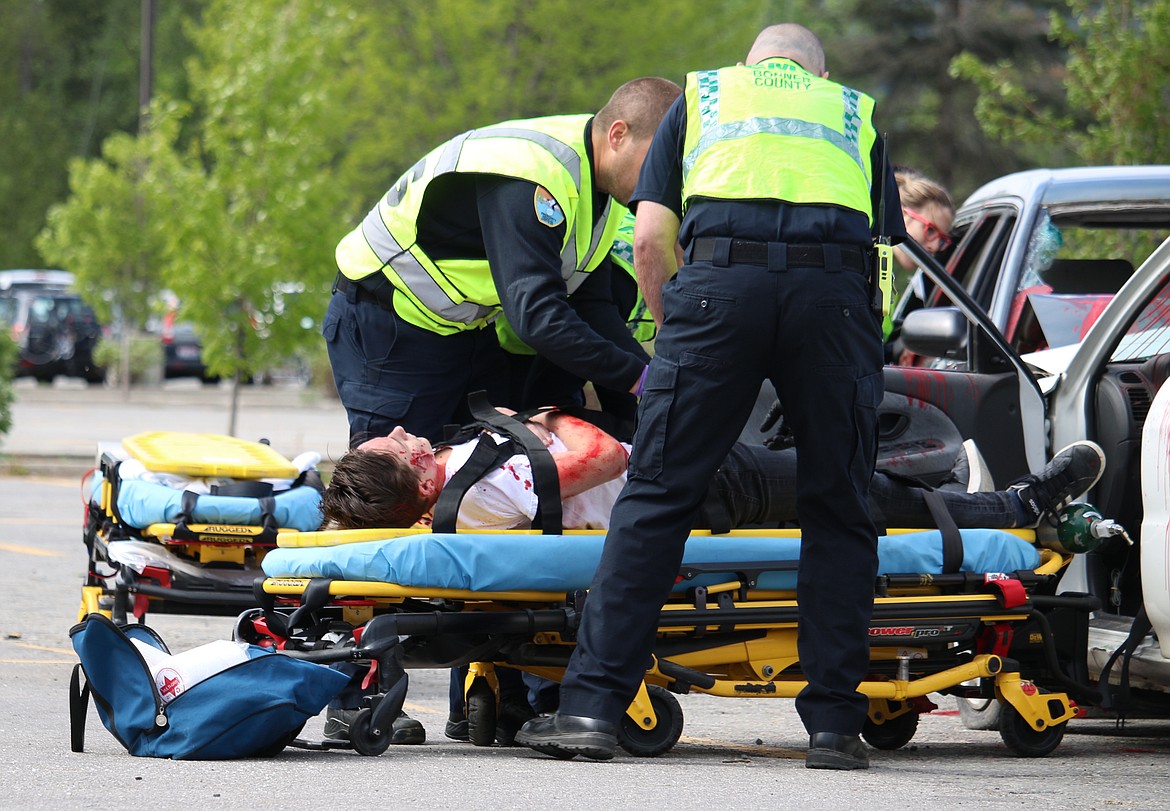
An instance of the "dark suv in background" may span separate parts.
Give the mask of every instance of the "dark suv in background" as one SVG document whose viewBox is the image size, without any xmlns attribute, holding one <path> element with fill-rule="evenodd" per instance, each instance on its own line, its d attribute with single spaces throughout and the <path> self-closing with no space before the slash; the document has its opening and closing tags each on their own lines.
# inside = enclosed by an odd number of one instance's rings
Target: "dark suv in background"
<svg viewBox="0 0 1170 811">
<path fill-rule="evenodd" d="M 43 382 L 50 382 L 58 375 L 82 378 L 89 382 L 103 382 L 105 371 L 94 363 L 93 350 L 103 331 L 92 309 L 76 294 L 68 291 L 74 277 L 66 271 L 36 270 L 0 270 L 0 327 L 10 335 L 19 349 L 16 376 L 29 376 Z"/>
</svg>

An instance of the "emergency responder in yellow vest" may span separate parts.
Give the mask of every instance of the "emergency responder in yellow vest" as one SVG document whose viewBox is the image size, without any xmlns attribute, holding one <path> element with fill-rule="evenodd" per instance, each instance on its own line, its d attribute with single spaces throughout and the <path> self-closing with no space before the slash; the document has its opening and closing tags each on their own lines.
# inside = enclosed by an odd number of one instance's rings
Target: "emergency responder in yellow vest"
<svg viewBox="0 0 1170 811">
<path fill-rule="evenodd" d="M 511 357 L 500 349 L 493 322 L 503 312 L 518 338 L 540 355 L 578 375 L 624 391 L 636 391 L 645 374 L 646 360 L 632 340 L 624 347 L 616 345 L 568 305 L 566 298 L 597 273 L 603 276 L 612 268 L 605 260 L 655 128 L 681 88 L 665 79 L 641 78 L 621 86 L 597 115 L 569 115 L 507 122 L 466 132 L 439 146 L 407 171 L 337 248 L 338 276 L 323 327 L 338 393 L 349 416 L 351 445 L 401 426 L 412 433 L 439 440 L 444 424 L 467 422 L 466 393 L 483 388 L 495 402 L 521 408 L 508 395 Z"/>
<path fill-rule="evenodd" d="M 633 265 L 634 214 L 627 213 L 619 227 L 608 257 L 614 266 L 609 290 L 605 291 L 601 285 L 588 285 L 574 296 L 571 302 L 581 312 L 616 312 L 629 314 L 623 325 L 613 321 L 606 325 L 604 335 L 620 345 L 629 346 L 648 361 L 650 356 L 646 352 L 657 328 L 642 296 L 638 293 Z M 524 383 L 523 402 L 563 406 L 586 406 L 585 379 L 538 357 L 534 359 Z M 599 410 L 578 413 L 622 441 L 631 441 L 634 431 L 637 397 L 624 390 L 616 390 L 594 382 L 593 389 Z M 526 351 L 510 333 L 506 320 L 502 318 L 496 321 L 502 345 L 514 352 Z"/>
<path fill-rule="evenodd" d="M 654 139 L 632 201 L 636 212 L 635 263 L 640 289 L 660 325 L 639 411 L 627 483 L 613 509 L 604 552 L 590 589 L 556 714 L 528 721 L 515 740 L 548 754 L 609 759 L 615 751 L 617 727 L 649 663 L 661 608 L 675 581 L 687 536 L 712 478 L 745 424 L 765 377 L 773 382 L 795 435 L 798 463 L 797 507 L 803 536 L 798 581 L 800 666 L 809 683 L 796 705 L 810 736 L 808 767 L 841 769 L 866 768 L 869 760 L 859 736 L 869 703 L 856 689 L 869 667 L 868 629 L 877 567 L 876 532 L 868 513 L 866 492 L 876 455 L 876 410 L 882 396 L 882 341 L 869 286 L 872 247 L 878 234 L 897 242 L 906 237 L 892 171 L 883 172 L 885 148 L 872 123 L 873 100 L 827 79 L 822 46 L 811 30 L 786 23 L 762 30 L 743 65 L 688 74 L 684 95 L 668 112 Z M 885 222 L 876 222 L 882 185 L 886 188 Z M 684 248 L 684 265 L 676 271 L 676 243 Z"/>
</svg>

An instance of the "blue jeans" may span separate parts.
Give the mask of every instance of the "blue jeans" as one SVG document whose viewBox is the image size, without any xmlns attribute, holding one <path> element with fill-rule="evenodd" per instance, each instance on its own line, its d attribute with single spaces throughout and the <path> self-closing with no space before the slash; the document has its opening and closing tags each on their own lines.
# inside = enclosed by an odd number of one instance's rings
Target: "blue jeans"
<svg viewBox="0 0 1170 811">
<path fill-rule="evenodd" d="M 736 443 L 714 477 L 711 487 L 726 511 L 732 527 L 742 527 L 754 525 L 777 526 L 797 520 L 797 454 L 795 449 L 771 450 L 762 445 Z M 920 489 L 878 470 L 870 480 L 868 498 L 871 517 L 880 525 L 891 527 L 934 527 L 934 522 Z M 943 487 L 937 489 L 957 526 L 972 528 L 1010 528 L 1016 526 L 1017 510 L 1012 496 L 1004 491 L 968 494 L 962 489 Z"/>
</svg>

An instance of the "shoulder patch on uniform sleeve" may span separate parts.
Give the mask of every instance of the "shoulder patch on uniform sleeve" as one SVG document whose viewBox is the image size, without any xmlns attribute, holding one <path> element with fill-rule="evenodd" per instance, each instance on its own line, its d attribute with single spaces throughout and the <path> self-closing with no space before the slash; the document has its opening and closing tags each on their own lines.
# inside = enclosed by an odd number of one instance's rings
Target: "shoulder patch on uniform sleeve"
<svg viewBox="0 0 1170 811">
<path fill-rule="evenodd" d="M 542 186 L 538 185 L 535 190 L 534 197 L 534 208 L 538 221 L 547 227 L 554 228 L 565 222 L 565 214 L 556 199 Z"/>
</svg>

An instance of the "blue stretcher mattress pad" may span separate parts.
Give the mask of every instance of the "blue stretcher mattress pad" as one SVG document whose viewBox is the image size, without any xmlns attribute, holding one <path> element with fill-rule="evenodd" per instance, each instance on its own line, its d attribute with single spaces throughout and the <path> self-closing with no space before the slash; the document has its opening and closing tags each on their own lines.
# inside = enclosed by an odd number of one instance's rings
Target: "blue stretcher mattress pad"
<svg viewBox="0 0 1170 811">
<path fill-rule="evenodd" d="M 177 523 L 182 515 L 183 491 L 158 483 L 134 479 L 120 481 L 117 496 L 117 509 L 124 523 L 129 526 L 142 529 L 156 523 Z M 278 527 L 305 532 L 318 530 L 322 520 L 320 492 L 310 486 L 300 486 L 274 494 L 274 518 Z M 198 498 L 190 523 L 212 524 L 258 525 L 261 520 L 260 502 L 254 498 L 201 494 Z M 95 477 L 91 498 L 96 501 L 100 497 L 101 475 Z"/>
<path fill-rule="evenodd" d="M 320 578 L 391 583 L 407 587 L 485 592 L 518 591 L 568 591 L 587 588 L 600 558 L 605 535 L 463 534 L 435 533 L 321 547 L 274 549 L 266 555 L 261 566 L 268 577 Z M 693 535 L 687 542 L 683 564 L 709 563 L 730 564 L 766 561 L 797 561 L 801 539 L 782 537 Z M 1011 533 L 987 529 L 961 529 L 965 555 L 960 571 L 979 573 L 1006 573 L 1037 568 L 1041 559 L 1035 546 Z M 942 574 L 942 534 L 936 530 L 879 537 L 880 574 Z M 763 573 L 757 587 L 768 590 L 795 590 L 795 571 L 777 571 Z M 680 583 L 677 589 L 726 581 L 725 577 L 713 573 Z"/>
</svg>

